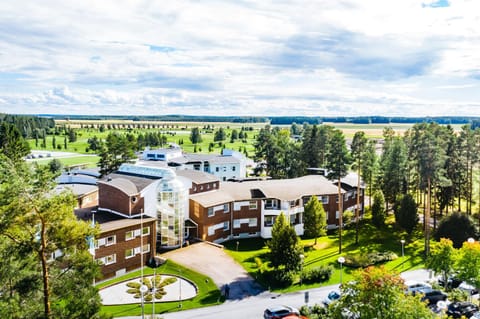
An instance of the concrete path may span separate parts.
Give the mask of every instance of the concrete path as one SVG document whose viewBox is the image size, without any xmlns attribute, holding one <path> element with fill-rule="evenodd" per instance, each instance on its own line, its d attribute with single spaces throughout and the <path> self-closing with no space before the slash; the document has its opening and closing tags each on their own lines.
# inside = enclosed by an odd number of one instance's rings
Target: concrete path
<svg viewBox="0 0 480 319">
<path fill-rule="evenodd" d="M 186 267 L 193 269 L 198 272 L 206 275 L 210 277 L 220 289 L 224 292 L 225 285 L 229 285 L 229 300 L 239 300 L 251 296 L 257 295 L 265 290 L 259 285 L 253 279 L 246 271 L 218 246 L 206 243 L 197 243 L 186 247 L 162 254 L 161 257 L 169 259 Z"/>
</svg>

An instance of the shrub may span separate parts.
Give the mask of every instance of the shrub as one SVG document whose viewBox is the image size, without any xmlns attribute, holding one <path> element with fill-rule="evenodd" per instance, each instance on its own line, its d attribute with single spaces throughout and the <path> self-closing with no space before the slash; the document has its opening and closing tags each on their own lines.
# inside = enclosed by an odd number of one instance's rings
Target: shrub
<svg viewBox="0 0 480 319">
<path fill-rule="evenodd" d="M 323 266 L 317 267 L 316 268 L 303 270 L 301 274 L 302 278 L 302 281 L 308 283 L 314 283 L 328 281 L 330 278 L 333 272 L 333 267 L 329 265 L 328 266 L 324 265 Z"/>
<path fill-rule="evenodd" d="M 284 288 L 288 287 L 292 285 L 294 281 L 296 276 L 295 272 L 291 271 L 287 271 L 282 269 L 283 270 L 275 270 L 267 272 L 264 273 L 265 279 L 265 281 L 269 284 L 271 288 Z"/>
<path fill-rule="evenodd" d="M 350 267 L 357 268 L 363 268 L 381 263 L 397 259 L 399 257 L 395 253 L 391 252 L 373 252 L 368 254 L 348 255 L 345 258 L 345 265 Z"/>
</svg>

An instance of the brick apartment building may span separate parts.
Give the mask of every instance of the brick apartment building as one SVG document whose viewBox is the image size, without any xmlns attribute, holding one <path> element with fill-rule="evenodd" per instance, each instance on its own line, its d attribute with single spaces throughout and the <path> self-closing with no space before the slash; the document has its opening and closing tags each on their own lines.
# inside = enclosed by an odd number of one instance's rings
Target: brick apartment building
<svg viewBox="0 0 480 319">
<path fill-rule="evenodd" d="M 303 210 L 310 197 L 314 195 L 323 203 L 327 216 L 328 229 L 338 227 L 339 214 L 338 209 L 338 188 L 330 181 L 320 175 L 308 175 L 299 178 L 280 180 L 267 180 L 236 182 L 222 182 L 218 189 L 207 192 L 191 194 L 189 203 L 190 217 L 198 227 L 198 237 L 203 240 L 215 242 L 222 242 L 230 239 L 254 237 L 271 238 L 271 231 L 276 218 L 282 212 L 288 217 L 298 235 L 303 235 Z M 343 210 L 355 210 L 356 204 L 356 186 L 355 177 L 351 176 L 342 183 Z M 362 186 L 360 197 L 361 203 L 359 208 L 363 216 L 363 202 L 364 194 Z"/>
</svg>

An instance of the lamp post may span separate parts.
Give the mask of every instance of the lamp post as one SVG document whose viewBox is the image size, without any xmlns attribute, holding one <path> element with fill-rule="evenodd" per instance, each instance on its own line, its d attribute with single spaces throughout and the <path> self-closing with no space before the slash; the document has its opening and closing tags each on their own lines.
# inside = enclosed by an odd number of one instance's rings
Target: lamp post
<svg viewBox="0 0 480 319">
<path fill-rule="evenodd" d="M 147 286 L 143 284 L 143 281 L 142 284 L 139 289 L 141 294 L 141 306 L 142 310 L 141 315 L 142 319 L 144 319 L 144 294 L 148 291 L 148 287 Z"/>
<path fill-rule="evenodd" d="M 182 281 L 181 276 L 179 278 L 179 308 L 182 308 L 182 296 L 181 283 Z M 180 275 L 182 274 L 181 269 L 179 269 L 179 271 Z"/>
<path fill-rule="evenodd" d="M 402 255 L 402 259 L 404 256 L 404 248 L 405 240 L 403 239 L 399 242 L 401 242 Z"/>
<path fill-rule="evenodd" d="M 161 261 L 155 257 L 151 257 L 148 262 L 147 265 L 148 267 L 153 268 L 154 274 L 153 273 L 152 290 L 152 297 L 153 295 L 152 302 L 153 300 L 152 309 L 152 318 L 154 317 L 155 313 L 155 303 L 156 283 L 156 268 L 157 268 L 161 265 Z"/>
<path fill-rule="evenodd" d="M 302 286 L 303 272 L 303 265 L 305 256 L 302 254 L 299 255 L 300 259 L 300 286 Z"/>
<path fill-rule="evenodd" d="M 339 262 L 340 266 L 340 284 L 341 286 L 343 282 L 342 279 L 342 266 L 345 261 L 345 258 L 342 256 L 341 256 L 336 260 Z"/>
</svg>

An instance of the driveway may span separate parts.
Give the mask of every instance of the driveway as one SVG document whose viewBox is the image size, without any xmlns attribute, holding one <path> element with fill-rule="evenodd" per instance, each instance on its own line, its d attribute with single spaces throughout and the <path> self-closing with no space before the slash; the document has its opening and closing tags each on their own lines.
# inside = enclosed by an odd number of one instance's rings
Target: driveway
<svg viewBox="0 0 480 319">
<path fill-rule="evenodd" d="M 224 288 L 228 283 L 229 289 L 229 300 L 238 300 L 246 297 L 258 295 L 264 290 L 244 269 L 218 246 L 202 242 L 197 243 L 162 254 L 161 257 L 166 258 L 210 277 L 220 289 L 224 292 Z"/>
</svg>

